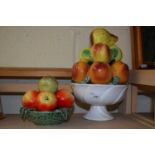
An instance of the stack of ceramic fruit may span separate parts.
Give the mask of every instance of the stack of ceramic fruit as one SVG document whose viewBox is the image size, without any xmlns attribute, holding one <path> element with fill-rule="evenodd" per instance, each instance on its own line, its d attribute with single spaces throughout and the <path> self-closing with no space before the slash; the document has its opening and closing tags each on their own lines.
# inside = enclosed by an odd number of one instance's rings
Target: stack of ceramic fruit
<svg viewBox="0 0 155 155">
<path fill-rule="evenodd" d="M 118 42 L 118 37 L 112 34 L 106 30 L 102 28 L 99 28 L 92 31 L 91 35 L 91 39 L 92 43 L 90 48 L 86 48 L 80 52 L 80 60 L 74 64 L 73 63 L 72 72 L 72 81 L 75 83 L 79 83 L 104 84 L 126 84 L 128 80 L 129 72 L 129 70 L 128 65 L 123 62 L 122 59 L 123 54 L 121 49 L 116 45 L 117 40 Z"/>
<path fill-rule="evenodd" d="M 25 93 L 22 98 L 22 111 L 26 109 L 28 111 L 30 110 L 39 114 L 43 114 L 53 113 L 53 115 L 55 111 L 58 112 L 58 110 L 64 109 L 64 108 L 68 109 L 72 109 L 73 107 L 74 101 L 74 97 L 70 91 L 65 89 L 58 89 L 58 82 L 54 77 L 50 77 L 48 76 L 40 79 L 38 85 L 38 89 L 36 90 L 30 90 L 26 92 Z M 22 114 L 23 116 L 25 112 L 22 112 Z M 44 125 L 44 122 L 43 123 Z"/>
</svg>

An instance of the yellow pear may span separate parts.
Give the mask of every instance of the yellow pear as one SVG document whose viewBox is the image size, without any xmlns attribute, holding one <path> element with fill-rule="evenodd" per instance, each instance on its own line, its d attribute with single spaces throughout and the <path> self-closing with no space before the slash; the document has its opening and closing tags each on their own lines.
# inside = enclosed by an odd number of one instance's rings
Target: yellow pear
<svg viewBox="0 0 155 155">
<path fill-rule="evenodd" d="M 118 41 L 118 37 L 113 34 L 112 34 L 105 29 L 103 28 L 96 28 L 98 29 L 94 29 L 91 34 L 91 38 L 92 44 L 101 43 L 102 43 L 106 44 L 110 47 L 114 45 L 116 45 L 114 44 Z"/>
</svg>

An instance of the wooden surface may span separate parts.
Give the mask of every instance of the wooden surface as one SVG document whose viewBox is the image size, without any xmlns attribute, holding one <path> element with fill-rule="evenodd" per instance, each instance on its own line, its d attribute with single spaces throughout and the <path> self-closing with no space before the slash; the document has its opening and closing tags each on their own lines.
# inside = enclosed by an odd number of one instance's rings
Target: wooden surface
<svg viewBox="0 0 155 155">
<path fill-rule="evenodd" d="M 131 45 L 132 61 L 133 69 L 137 69 L 139 68 L 142 63 L 143 65 L 143 56 L 142 49 L 141 30 L 140 26 L 134 26 L 132 27 L 131 28 Z"/>
<path fill-rule="evenodd" d="M 42 126 L 36 125 L 29 121 L 28 120 L 24 121 L 21 119 L 19 115 L 7 115 L 5 116 L 7 117 L 0 121 L 0 128 L 7 129 L 47 129 L 147 129 L 151 127 L 142 124 L 132 119 L 130 115 L 114 114 L 113 113 L 114 118 L 113 120 L 107 121 L 93 121 L 84 119 L 83 116 L 85 114 L 81 113 L 83 114 L 74 114 L 72 115 L 70 120 L 67 122 L 57 125 L 50 125 Z"/>
<path fill-rule="evenodd" d="M 29 90 L 34 90 L 38 89 L 38 85 L 35 83 L 30 83 L 32 84 L 26 83 L 4 83 L 6 84 L 2 83 L 4 84 L 0 84 L 0 93 L 6 93 L 4 94 L 9 93 L 23 93 Z M 71 91 L 71 88 L 69 84 L 59 84 L 59 88 L 63 88 L 68 90 Z"/>
<path fill-rule="evenodd" d="M 14 68 L 0 67 L 0 78 L 39 78 L 45 76 L 52 76 L 60 78 L 71 78 L 71 69 L 69 68 Z"/>
<path fill-rule="evenodd" d="M 131 103 L 131 109 L 132 113 L 138 112 L 137 111 L 137 105 L 138 95 L 137 97 L 138 93 L 138 88 L 136 86 L 132 86 L 131 89 L 132 94 L 131 97 L 131 101 L 132 105 Z"/>
<path fill-rule="evenodd" d="M 130 85 L 128 85 L 128 87 L 125 98 L 124 99 L 120 105 L 119 106 L 119 112 L 125 114 L 131 114 L 131 98 L 132 100 L 131 95 L 131 90 L 132 86 Z"/>
<path fill-rule="evenodd" d="M 130 73 L 129 82 L 132 84 L 146 85 L 149 86 L 155 86 L 155 70 L 131 70 Z"/>
<path fill-rule="evenodd" d="M 152 113 L 134 113 L 132 116 L 133 119 L 149 127 L 154 128 L 155 128 L 154 121 L 154 114 Z"/>
</svg>

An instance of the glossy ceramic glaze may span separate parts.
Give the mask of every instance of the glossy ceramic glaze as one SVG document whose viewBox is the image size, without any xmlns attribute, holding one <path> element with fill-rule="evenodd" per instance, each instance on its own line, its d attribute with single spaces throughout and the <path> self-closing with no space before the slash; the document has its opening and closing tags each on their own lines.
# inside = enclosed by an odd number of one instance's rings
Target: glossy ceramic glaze
<svg viewBox="0 0 155 155">
<path fill-rule="evenodd" d="M 72 83 L 72 86 L 73 92 L 76 98 L 80 101 L 84 103 L 90 104 L 90 109 L 86 115 L 84 115 L 84 118 L 91 120 L 102 121 L 109 120 L 113 119 L 113 116 L 107 111 L 106 106 L 109 105 L 117 103 L 122 101 L 125 95 L 125 93 L 127 89 L 127 85 L 112 85 L 90 84 L 82 84 Z"/>
</svg>

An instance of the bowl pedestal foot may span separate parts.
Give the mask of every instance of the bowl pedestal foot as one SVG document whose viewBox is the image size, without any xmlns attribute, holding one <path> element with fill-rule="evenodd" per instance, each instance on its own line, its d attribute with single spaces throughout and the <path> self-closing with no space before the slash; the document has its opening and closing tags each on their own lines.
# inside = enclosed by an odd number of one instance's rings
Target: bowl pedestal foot
<svg viewBox="0 0 155 155">
<path fill-rule="evenodd" d="M 83 116 L 85 119 L 97 121 L 106 121 L 114 119 L 113 118 L 113 116 L 107 111 L 106 106 L 91 106 L 89 111 Z"/>
</svg>

